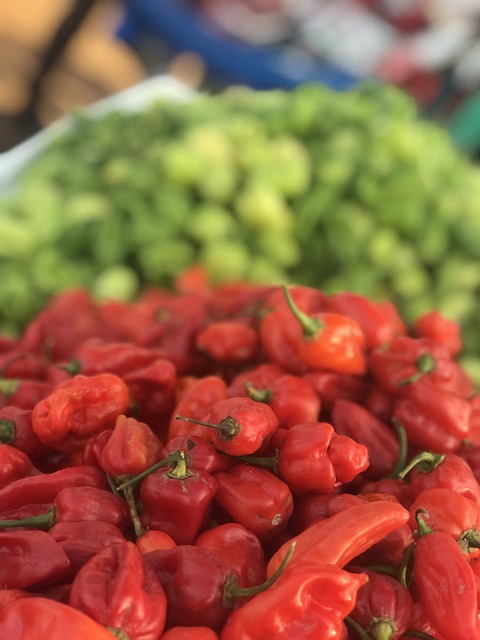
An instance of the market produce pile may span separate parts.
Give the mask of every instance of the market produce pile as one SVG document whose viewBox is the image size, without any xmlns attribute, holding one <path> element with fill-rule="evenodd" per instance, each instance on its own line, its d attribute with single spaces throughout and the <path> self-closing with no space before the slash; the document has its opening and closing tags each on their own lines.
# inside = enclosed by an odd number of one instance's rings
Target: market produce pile
<svg viewBox="0 0 480 640">
<path fill-rule="evenodd" d="M 256 285 L 245 282 L 208 287 L 196 268 L 179 274 L 172 289 L 146 288 L 136 302 L 96 301 L 87 290 L 71 289 L 51 300 L 16 339 L 0 337 L 0 638 L 16 639 L 83 640 L 259 640 L 272 639 L 391 640 L 416 638 L 454 640 L 479 637 L 477 584 L 480 576 L 480 398 L 457 358 L 462 346 L 459 325 L 436 312 L 424 314 L 409 326 L 391 301 L 378 303 L 350 291 L 332 295 L 305 285 Z"/>
<path fill-rule="evenodd" d="M 408 322 L 429 309 L 438 309 L 451 319 L 462 323 L 466 355 L 480 361 L 480 341 L 478 329 L 480 281 L 480 171 L 455 149 L 444 129 L 420 117 L 413 100 L 391 86 L 367 82 L 341 94 L 321 85 L 303 85 L 289 92 L 231 88 L 212 95 L 202 94 L 187 102 L 160 101 L 137 113 L 114 113 L 94 119 L 78 115 L 70 132 L 62 135 L 26 170 L 15 191 L 0 202 L 0 327 L 14 333 L 38 312 L 52 295 L 71 285 L 84 285 L 99 296 L 133 297 L 145 282 L 169 287 L 178 271 L 198 261 L 207 267 L 213 282 L 240 279 L 261 282 L 299 282 L 331 292 L 350 289 L 376 300 L 393 299 Z"/>
</svg>

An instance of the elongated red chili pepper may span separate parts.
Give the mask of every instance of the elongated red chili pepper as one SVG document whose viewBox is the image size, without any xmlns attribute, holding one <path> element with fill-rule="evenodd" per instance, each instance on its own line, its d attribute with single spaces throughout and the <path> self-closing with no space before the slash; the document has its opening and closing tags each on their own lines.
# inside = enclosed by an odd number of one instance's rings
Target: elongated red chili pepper
<svg viewBox="0 0 480 640">
<path fill-rule="evenodd" d="M 325 520 L 317 522 L 293 538 L 296 543 L 291 562 L 302 560 L 319 564 L 335 564 L 341 568 L 393 531 L 408 522 L 410 513 L 398 503 L 389 501 L 375 501 L 354 506 L 332 516 Z M 272 557 L 267 566 L 267 576 L 271 575 L 278 567 L 285 555 L 291 542 L 282 545 Z"/>
<path fill-rule="evenodd" d="M 367 579 L 363 574 L 353 574 L 331 565 L 322 566 L 306 562 L 298 561 L 287 567 L 283 573 L 271 588 L 255 596 L 241 607 L 232 612 L 220 634 L 221 640 L 262 640 L 266 638 L 286 638 L 312 640 L 319 638 L 330 638 L 334 640 L 342 640 L 345 636 L 344 619 L 353 609 L 357 593 Z"/>
<path fill-rule="evenodd" d="M 265 571 L 264 552 L 261 542 L 255 534 L 239 523 L 226 523 L 208 529 L 200 534 L 195 540 L 194 545 L 209 549 L 222 559 L 229 563 L 238 570 L 239 587 L 251 587 L 261 583 L 265 580 Z"/>
<path fill-rule="evenodd" d="M 244 526 L 255 534 L 262 542 L 272 538 L 285 528 L 293 512 L 294 503 L 292 494 L 287 484 L 270 471 L 245 464 L 238 464 L 229 471 L 213 474 L 219 486 L 213 501 L 227 512 L 232 520 Z"/>
<path fill-rule="evenodd" d="M 398 640 L 409 629 L 413 616 L 413 599 L 408 589 L 396 579 L 388 575 L 379 574 L 360 567 L 353 569 L 367 575 L 368 581 L 358 590 L 355 606 L 349 616 L 365 630 L 369 637 L 379 640 Z"/>
<path fill-rule="evenodd" d="M 71 606 L 85 613 L 115 634 L 122 633 L 131 640 L 158 640 L 165 626 L 167 600 L 164 590 L 151 566 L 144 558 L 132 542 L 126 541 L 106 547 L 99 552 L 80 569 L 73 582 L 69 600 Z"/>
<path fill-rule="evenodd" d="M 413 583 L 428 616 L 435 627 L 446 640 L 458 640 L 458 638 L 474 638 L 478 636 L 478 603 L 474 575 L 465 556 L 454 539 L 448 534 L 430 529 L 425 523 L 420 513 L 417 513 L 417 541 L 415 545 Z"/>
<path fill-rule="evenodd" d="M 23 530 L 17 531 L 0 531 L 0 547 L 2 551 L 2 561 L 0 565 L 0 585 L 5 588 L 22 589 L 28 589 L 41 586 L 61 579 L 65 577 L 70 567 L 70 562 L 66 553 L 50 533 L 38 530 L 33 531 Z"/>
<path fill-rule="evenodd" d="M 311 369 L 320 369 L 324 368 L 346 374 L 363 375 L 366 371 L 365 352 L 366 348 L 364 335 L 360 326 L 353 318 L 334 313 L 322 312 L 312 315 L 307 315 L 296 306 L 286 286 L 284 290 L 289 305 L 295 320 L 300 323 L 302 330 L 302 338 L 296 344 L 297 353 L 302 361 Z"/>
<path fill-rule="evenodd" d="M 107 475 L 113 479 L 123 476 L 139 474 L 159 461 L 163 446 L 158 437 L 148 425 L 133 418 L 128 418 L 122 414 L 117 417 L 114 427 L 100 454 L 100 465 Z"/>
<path fill-rule="evenodd" d="M 90 436 L 112 426 L 119 415 L 126 413 L 130 403 L 130 397 L 127 385 L 117 375 L 104 373 L 89 377 L 78 375 L 58 385 L 51 394 L 35 405 L 32 415 L 32 428 L 42 442 L 57 450 L 71 452 L 81 449 Z"/>
<path fill-rule="evenodd" d="M 0 610 L 0 637 L 18 640 L 29 640 L 33 637 L 44 638 L 51 640 L 63 640 L 67 637 L 71 640 L 84 640 L 88 637 L 92 640 L 113 640 L 114 635 L 87 615 L 70 606 L 45 597 L 29 597 L 15 600 Z"/>
<path fill-rule="evenodd" d="M 212 433 L 210 439 L 216 449 L 225 453 L 238 456 L 256 453 L 265 442 L 269 443 L 269 439 L 279 426 L 278 420 L 270 406 L 264 403 L 255 401 L 247 397 L 237 397 L 218 401 L 211 405 L 208 421 L 198 421 L 178 415 L 176 416 L 178 420 L 183 420 L 211 428 Z"/>
</svg>

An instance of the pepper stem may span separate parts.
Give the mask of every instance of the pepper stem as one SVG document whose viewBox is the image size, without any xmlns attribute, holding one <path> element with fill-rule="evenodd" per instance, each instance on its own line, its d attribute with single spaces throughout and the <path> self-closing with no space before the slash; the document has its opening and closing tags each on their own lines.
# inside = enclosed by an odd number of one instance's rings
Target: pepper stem
<svg viewBox="0 0 480 640">
<path fill-rule="evenodd" d="M 304 338 L 307 340 L 315 340 L 322 329 L 323 325 L 319 319 L 309 316 L 301 311 L 295 304 L 288 289 L 285 285 L 281 285 L 285 294 L 288 305 L 290 309 L 301 326 Z"/>
<path fill-rule="evenodd" d="M 395 633 L 397 629 L 392 619 L 379 619 L 374 622 L 374 624 L 370 627 L 369 632 L 372 640 L 391 640 Z"/>
<path fill-rule="evenodd" d="M 417 537 L 423 537 L 429 534 L 433 533 L 434 530 L 428 526 L 423 517 L 423 515 L 428 516 L 428 512 L 425 510 L 420 508 L 415 511 L 415 517 L 417 524 L 417 529 L 416 533 Z"/>
<path fill-rule="evenodd" d="M 53 506 L 45 513 L 20 519 L 16 519 L 0 520 L 0 529 L 23 527 L 30 527 L 36 529 L 49 530 L 55 525 L 55 507 Z"/>
<path fill-rule="evenodd" d="M 117 491 L 123 491 L 127 488 L 135 485 L 142 481 L 146 477 L 158 469 L 171 464 L 176 464 L 180 458 L 182 454 L 185 455 L 184 452 L 177 450 L 168 455 L 166 458 L 153 465 L 141 473 L 135 476 L 129 478 L 121 482 L 117 487 Z"/>
<path fill-rule="evenodd" d="M 107 626 L 106 629 L 111 633 L 119 640 L 130 640 L 130 636 L 122 629 L 115 628 L 113 627 Z"/>
<path fill-rule="evenodd" d="M 15 424 L 13 420 L 4 419 L 0 419 L 0 443 L 8 444 L 15 441 L 16 437 L 15 428 Z"/>
<path fill-rule="evenodd" d="M 398 569 L 398 574 L 397 579 L 404 587 L 409 588 L 411 584 L 413 576 L 413 560 L 415 548 L 415 543 L 410 543 L 407 547 L 404 552 Z"/>
<path fill-rule="evenodd" d="M 459 539 L 458 538 L 458 543 L 463 552 L 468 554 L 471 553 L 472 549 L 480 549 L 480 532 L 475 528 L 470 528 L 462 533 Z"/>
<path fill-rule="evenodd" d="M 183 451 L 180 451 L 178 460 L 175 468 L 168 472 L 167 475 L 172 478 L 181 480 L 194 475 L 188 468 L 188 458 Z"/>
<path fill-rule="evenodd" d="M 135 498 L 133 492 L 134 490 L 132 485 L 128 485 L 123 491 L 124 496 L 128 506 L 136 538 L 138 538 L 146 533 L 141 523 L 136 504 Z"/>
<path fill-rule="evenodd" d="M 247 395 L 249 397 L 253 400 L 259 402 L 267 403 L 271 400 L 272 393 L 270 389 L 259 389 L 254 386 L 251 382 L 247 381 L 244 385 L 244 388 Z"/>
<path fill-rule="evenodd" d="M 278 466 L 279 454 L 280 450 L 276 448 L 274 456 L 252 456 L 248 455 L 242 456 L 236 456 L 235 459 L 244 463 L 254 466 L 269 469 L 273 471 L 278 474 Z"/>
<path fill-rule="evenodd" d="M 425 451 L 414 457 L 408 465 L 397 474 L 399 478 L 404 478 L 413 468 L 417 467 L 418 471 L 422 473 L 426 473 L 430 472 L 440 465 L 445 458 L 446 454 L 438 454 L 433 452 Z"/>
<path fill-rule="evenodd" d="M 187 417 L 176 415 L 176 419 L 215 429 L 219 434 L 221 441 L 231 441 L 237 436 L 241 429 L 240 423 L 230 416 L 225 417 L 217 424 L 202 421 Z"/>
<path fill-rule="evenodd" d="M 418 358 L 416 362 L 417 372 L 411 376 L 400 381 L 395 385 L 399 387 L 405 386 L 414 382 L 421 378 L 424 375 L 430 373 L 435 370 L 436 366 L 436 360 L 431 354 L 427 353 L 422 355 Z"/>
<path fill-rule="evenodd" d="M 19 387 L 20 381 L 17 379 L 0 379 L 0 393 L 8 397 L 14 395 Z"/>
<path fill-rule="evenodd" d="M 394 467 L 388 477 L 391 478 L 397 478 L 401 476 L 399 475 L 405 467 L 408 450 L 408 442 L 404 425 L 401 422 L 394 418 L 392 421 L 396 432 L 399 444 L 399 454 L 396 462 Z"/>
<path fill-rule="evenodd" d="M 276 582 L 286 567 L 294 551 L 296 544 L 294 540 L 288 548 L 287 552 L 281 563 L 273 574 L 267 580 L 260 584 L 252 587 L 240 587 L 236 576 L 231 577 L 224 586 L 223 603 L 225 608 L 234 608 L 235 602 L 238 598 L 245 597 L 254 596 L 266 590 Z"/>
</svg>

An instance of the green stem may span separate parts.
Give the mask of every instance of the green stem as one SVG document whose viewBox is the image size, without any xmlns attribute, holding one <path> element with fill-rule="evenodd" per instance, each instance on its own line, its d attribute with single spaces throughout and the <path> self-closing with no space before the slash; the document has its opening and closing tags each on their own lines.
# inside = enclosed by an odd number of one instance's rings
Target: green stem
<svg viewBox="0 0 480 640">
<path fill-rule="evenodd" d="M 238 579 L 235 575 L 227 581 L 224 588 L 223 603 L 225 608 L 233 608 L 237 599 L 243 597 L 247 597 L 254 596 L 266 590 L 276 582 L 285 569 L 295 549 L 296 543 L 292 542 L 289 547 L 286 554 L 281 563 L 273 574 L 267 580 L 260 584 L 252 587 L 240 587 L 238 583 Z"/>
<path fill-rule="evenodd" d="M 463 552 L 468 554 L 473 550 L 471 549 L 480 548 L 480 532 L 475 528 L 470 528 L 462 533 L 459 539 L 458 538 L 458 543 Z"/>
<path fill-rule="evenodd" d="M 401 387 L 412 383 L 416 381 L 426 374 L 430 373 L 435 370 L 436 366 L 436 360 L 432 355 L 427 353 L 422 355 L 418 358 L 416 362 L 417 372 L 411 376 L 402 380 L 398 382 L 396 386 Z"/>
<path fill-rule="evenodd" d="M 432 452 L 424 451 L 413 458 L 409 464 L 397 474 L 399 478 L 404 478 L 413 468 L 417 467 L 418 471 L 422 473 L 427 473 L 433 470 L 441 464 L 445 458 L 446 454 L 437 454 Z"/>
<path fill-rule="evenodd" d="M 49 530 L 55 525 L 55 509 L 53 506 L 45 513 L 20 519 L 0 520 L 0 529 L 23 527 L 30 527 L 36 529 Z"/>
<path fill-rule="evenodd" d="M 360 640 L 371 640 L 371 638 L 364 628 L 358 623 L 350 616 L 347 616 L 344 621 L 349 628 L 350 628 L 359 636 Z"/>
<path fill-rule="evenodd" d="M 373 625 L 370 627 L 369 632 L 373 640 L 391 640 L 395 633 L 397 629 L 392 620 L 388 619 L 379 620 L 381 619 L 375 621 Z"/>
<path fill-rule="evenodd" d="M 418 631 L 410 629 L 408 629 L 405 633 L 405 635 L 422 640 L 437 640 L 437 638 L 425 632 Z"/>
<path fill-rule="evenodd" d="M 253 466 L 264 468 L 271 470 L 277 474 L 278 470 L 279 450 L 278 448 L 273 456 L 251 456 L 247 455 L 243 456 L 236 456 L 235 459 L 244 463 L 249 464 Z"/>
<path fill-rule="evenodd" d="M 126 632 L 122 629 L 115 628 L 113 627 L 107 626 L 106 629 L 111 633 L 119 640 L 130 640 L 130 638 Z"/>
<path fill-rule="evenodd" d="M 175 419 L 215 429 L 219 434 L 221 441 L 232 441 L 239 433 L 241 429 L 240 423 L 230 416 L 225 417 L 217 424 L 211 423 L 177 415 Z"/>
<path fill-rule="evenodd" d="M 408 545 L 402 557 L 398 571 L 398 575 L 397 579 L 402 585 L 408 589 L 411 584 L 413 576 L 413 560 L 415 548 L 415 543 L 410 543 L 412 544 Z"/>
<path fill-rule="evenodd" d="M 405 466 L 408 452 L 408 442 L 407 438 L 406 431 L 402 423 L 394 418 L 393 423 L 397 436 L 399 444 L 399 454 L 395 465 L 392 471 L 388 476 L 390 478 L 398 478 L 402 472 Z"/>
<path fill-rule="evenodd" d="M 168 472 L 167 471 L 167 475 L 172 478 L 181 480 L 194 475 L 188 468 L 188 458 L 183 451 L 179 451 L 179 456 L 180 456 L 174 469 Z"/>
<path fill-rule="evenodd" d="M 384 575 L 388 575 L 395 578 L 398 578 L 398 568 L 391 565 L 383 564 L 378 565 L 367 565 L 367 569 L 373 572 L 378 573 Z"/>
<path fill-rule="evenodd" d="M 15 441 L 16 438 L 15 423 L 13 420 L 4 419 L 0 419 L 0 443 L 8 444 Z"/>
<path fill-rule="evenodd" d="M 420 508 L 415 511 L 415 517 L 417 524 L 417 528 L 416 533 L 417 537 L 423 537 L 430 534 L 435 530 L 429 527 L 421 515 L 426 515 L 428 518 L 428 512 L 421 508 Z"/>
<path fill-rule="evenodd" d="M 65 365 L 61 367 L 61 369 L 71 374 L 72 375 L 76 375 L 80 373 L 82 369 L 81 364 L 79 359 L 75 358 Z"/>
<path fill-rule="evenodd" d="M 244 385 L 244 388 L 247 395 L 249 397 L 253 400 L 259 402 L 267 403 L 268 404 L 271 399 L 272 395 L 272 391 L 269 389 L 259 389 L 255 387 L 251 382 L 247 381 Z"/>
<path fill-rule="evenodd" d="M 140 482 L 146 477 L 157 470 L 165 466 L 177 463 L 183 453 L 185 456 L 184 452 L 177 450 L 168 455 L 165 459 L 153 465 L 147 469 L 143 472 L 139 474 L 121 482 L 117 487 L 117 491 L 125 491 L 126 488 L 137 485 Z"/>
<path fill-rule="evenodd" d="M 301 326 L 304 338 L 307 340 L 315 340 L 323 328 L 323 323 L 317 318 L 309 316 L 301 311 L 295 304 L 287 287 L 284 284 L 282 287 L 285 294 L 288 305 L 293 314 Z"/>
<path fill-rule="evenodd" d="M 4 379 L 0 379 L 0 394 L 4 395 L 8 397 L 14 395 L 18 389 L 20 384 L 20 380 L 16 379 L 8 379 L 2 378 Z"/>
<path fill-rule="evenodd" d="M 133 492 L 134 490 L 132 485 L 126 487 L 123 491 L 123 493 L 129 509 L 130 515 L 133 525 L 136 538 L 138 538 L 146 533 L 141 523 L 136 504 L 135 498 Z"/>
</svg>

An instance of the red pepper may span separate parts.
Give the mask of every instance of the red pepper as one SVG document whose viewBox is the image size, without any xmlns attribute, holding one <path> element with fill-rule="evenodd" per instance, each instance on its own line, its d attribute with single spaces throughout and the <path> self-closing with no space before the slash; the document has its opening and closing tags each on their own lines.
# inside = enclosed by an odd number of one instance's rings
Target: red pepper
<svg viewBox="0 0 480 640">
<path fill-rule="evenodd" d="M 90 437 L 85 444 L 81 453 L 81 459 L 80 457 L 81 464 L 100 467 L 100 460 L 103 449 L 113 433 L 113 428 L 111 429 L 106 429 Z"/>
<path fill-rule="evenodd" d="M 195 423 L 212 429 L 211 440 L 216 449 L 228 454 L 238 456 L 252 454 L 259 450 L 264 443 L 268 443 L 269 439 L 279 426 L 278 420 L 270 406 L 264 403 L 255 401 L 247 397 L 239 397 L 216 401 L 211 405 L 208 421 L 198 421 L 177 414 L 177 419 Z"/>
<path fill-rule="evenodd" d="M 460 457 L 466 461 L 472 472 L 478 483 L 480 483 L 480 443 L 477 445 L 472 445 L 468 443 L 463 443 L 459 450 L 455 453 Z"/>
<path fill-rule="evenodd" d="M 166 433 L 175 403 L 176 371 L 174 365 L 164 358 L 158 358 L 148 365 L 134 369 L 124 375 L 123 379 L 129 389 L 134 407 L 135 415 L 139 420 L 148 424 L 162 440 L 166 438 Z"/>
<path fill-rule="evenodd" d="M 220 320 L 216 321 L 211 321 L 207 326 L 200 330 L 195 339 L 195 346 L 200 352 L 214 361 L 222 365 L 226 364 L 235 366 L 244 365 L 255 360 L 259 349 L 257 333 L 254 328 L 243 322 L 236 320 Z"/>
<path fill-rule="evenodd" d="M 0 637 L 15 640 L 30 640 L 34 638 L 47 638 L 51 640 L 84 640 L 88 638 L 92 640 L 113 640 L 114 636 L 105 628 L 83 613 L 67 605 L 45 597 L 29 597 L 16 600 L 0 610 Z"/>
<path fill-rule="evenodd" d="M 162 531 L 154 529 L 150 529 L 135 540 L 135 544 L 142 555 L 149 553 L 152 551 L 170 549 L 175 547 L 176 543 L 170 535 Z"/>
<path fill-rule="evenodd" d="M 81 568 L 73 581 L 69 602 L 72 607 L 85 613 L 115 634 L 123 633 L 130 640 L 158 640 L 165 626 L 167 603 L 165 593 L 154 571 L 131 541 L 111 545 L 100 551 Z"/>
<path fill-rule="evenodd" d="M 383 306 L 370 300 L 366 297 L 353 292 L 341 292 L 328 297 L 326 303 L 326 307 L 327 311 L 350 317 L 356 320 L 361 327 L 365 337 L 367 350 L 387 344 L 398 334 L 398 323 L 391 320 L 390 314 L 386 313 Z"/>
<path fill-rule="evenodd" d="M 474 575 L 466 557 L 450 534 L 430 529 L 423 520 L 421 515 L 417 512 L 417 540 L 415 545 L 414 560 L 413 585 L 424 607 L 427 615 L 435 627 L 446 640 L 457 640 L 461 638 L 478 638 L 478 601 Z"/>
<path fill-rule="evenodd" d="M 309 640 L 323 639 L 342 640 L 346 637 L 343 621 L 353 608 L 358 590 L 364 585 L 367 579 L 365 575 L 349 573 L 332 565 L 321 566 L 305 562 L 296 562 L 289 565 L 271 588 L 257 595 L 241 607 L 232 612 L 220 634 L 221 640 L 263 640 L 267 638 L 281 638 Z"/>
<path fill-rule="evenodd" d="M 0 531 L 0 545 L 2 561 L 0 565 L 0 584 L 2 588 L 17 589 L 28 589 L 48 584 L 63 578 L 67 573 L 70 567 L 70 562 L 66 554 L 60 545 L 49 532 L 38 530 L 33 531 L 23 530 L 14 531 Z"/>
<path fill-rule="evenodd" d="M 85 521 L 76 522 L 62 522 L 54 525 L 49 532 L 52 538 L 56 541 L 67 556 L 70 563 L 70 568 L 64 579 L 69 581 L 73 580 L 81 567 L 90 559 L 107 546 L 125 541 L 125 537 L 116 525 L 101 520 Z"/>
<path fill-rule="evenodd" d="M 35 405 L 50 394 L 53 388 L 52 383 L 42 380 L 38 380 L 14 378 L 4 378 L 0 380 L 0 407 L 5 407 L 12 405 L 22 409 L 33 409 Z"/>
<path fill-rule="evenodd" d="M 281 427 L 288 428 L 300 423 L 315 422 L 319 419 L 321 404 L 319 396 L 308 381 L 296 375 L 286 373 L 277 377 L 267 387 L 261 387 L 247 380 L 244 386 L 246 395 L 256 401 L 263 402 L 269 405 L 275 414 Z"/>
<path fill-rule="evenodd" d="M 451 453 L 441 454 L 425 451 L 414 457 L 399 475 L 401 479 L 407 477 L 409 492 L 412 501 L 424 490 L 434 487 L 441 487 L 453 490 L 479 504 L 480 504 L 480 487 L 467 462 L 461 457 Z"/>
<path fill-rule="evenodd" d="M 344 566 L 378 542 L 391 532 L 405 524 L 409 518 L 409 512 L 398 503 L 390 501 L 375 501 L 353 506 L 324 520 L 317 522 L 297 535 L 292 539 L 296 543 L 291 562 L 299 560 L 311 562 L 318 564 L 334 564 L 340 567 Z M 272 557 L 267 566 L 267 576 L 271 575 L 278 567 L 284 558 L 291 543 L 287 542 Z"/>
<path fill-rule="evenodd" d="M 424 603 L 418 602 L 414 602 L 413 609 L 413 615 L 410 628 L 402 637 L 402 640 L 415 640 L 419 639 L 428 640 L 446 640 L 433 626 L 425 611 Z"/>
<path fill-rule="evenodd" d="M 477 530 L 480 524 L 480 515 L 479 504 L 452 489 L 440 487 L 433 487 L 420 492 L 410 506 L 410 526 L 413 532 L 417 525 L 416 514 L 420 508 L 423 513 L 423 518 L 426 524 L 437 531 L 441 531 L 450 535 L 459 543 L 465 552 L 471 553 L 472 548 L 478 549 L 480 542 L 480 535 Z"/>
<path fill-rule="evenodd" d="M 414 333 L 417 337 L 424 338 L 434 341 L 447 346 L 451 356 L 457 356 L 460 352 L 463 346 L 462 342 L 460 326 L 457 322 L 450 320 L 437 310 L 433 310 L 425 313 L 416 319 L 413 328 Z"/>
<path fill-rule="evenodd" d="M 51 504 L 62 489 L 69 487 L 95 487 L 107 490 L 108 486 L 105 475 L 100 469 L 90 466 L 78 466 L 65 468 L 53 472 L 19 479 L 0 489 L 0 505 L 3 512 L 25 505 L 38 504 Z"/>
<path fill-rule="evenodd" d="M 212 404 L 227 397 L 227 383 L 219 376 L 212 375 L 201 378 L 190 384 L 178 401 L 175 408 L 169 424 L 167 441 L 182 435 L 199 435 L 209 441 L 211 434 L 211 429 L 205 427 L 192 425 L 176 419 L 176 415 L 180 415 L 197 420 L 203 420 L 207 417 Z"/>
<path fill-rule="evenodd" d="M 234 566 L 238 573 L 240 587 L 251 587 L 259 584 L 265 580 L 265 571 L 264 552 L 261 542 L 254 533 L 238 523 L 225 523 L 206 530 L 197 537 L 194 543 L 197 546 L 209 549 L 226 562 Z"/>
<path fill-rule="evenodd" d="M 362 406 L 380 420 L 389 424 L 392 418 L 396 401 L 396 396 L 387 392 L 375 385 L 370 390 L 362 402 Z"/>
<path fill-rule="evenodd" d="M 329 420 L 331 410 L 336 400 L 342 398 L 355 402 L 362 403 L 370 389 L 370 383 L 366 378 L 325 370 L 307 372 L 302 376 L 314 389 L 319 397 L 321 404 L 321 408 L 325 419 Z"/>
<path fill-rule="evenodd" d="M 79 344 L 73 360 L 63 367 L 73 375 L 82 374 L 88 376 L 97 375 L 101 373 L 109 373 L 122 377 L 132 370 L 148 365 L 158 358 L 157 354 L 152 350 L 127 342 L 120 342 L 91 338 Z"/>
<path fill-rule="evenodd" d="M 0 442 L 12 445 L 26 453 L 33 461 L 37 461 L 48 455 L 53 450 L 41 442 L 38 437 L 34 432 L 32 426 L 32 409 L 23 409 L 17 406 L 10 405 L 0 409 Z"/>
<path fill-rule="evenodd" d="M 213 475 L 202 471 L 194 471 L 189 469 L 185 456 L 181 456 L 174 468 L 160 469 L 150 474 L 141 481 L 140 492 L 140 499 L 143 507 L 140 519 L 144 529 L 159 529 L 169 534 L 177 544 L 191 544 L 202 529 L 206 527 L 211 510 L 213 499 L 217 491 L 217 482 Z"/>
<path fill-rule="evenodd" d="M 197 627 L 199 626 L 192 627 L 176 626 L 169 629 L 161 636 L 160 640 L 219 640 L 219 636 L 213 630 L 208 627 Z"/>
<path fill-rule="evenodd" d="M 272 539 L 277 533 L 285 528 L 293 512 L 293 497 L 288 485 L 270 471 L 245 464 L 238 464 L 227 472 L 219 472 L 213 475 L 218 484 L 218 489 L 214 499 L 215 503 L 228 513 L 232 520 L 242 525 L 251 531 L 262 541 Z"/>
<path fill-rule="evenodd" d="M 456 394 L 441 388 L 426 379 L 421 379 L 405 388 L 395 405 L 393 418 L 403 425 L 409 442 L 422 449 L 428 449 L 439 452 L 455 452 L 460 448 L 462 441 L 468 438 L 470 427 L 471 406 L 467 400 Z"/>
<path fill-rule="evenodd" d="M 392 428 L 380 420 L 361 405 L 345 399 L 340 398 L 334 404 L 331 415 L 331 419 L 336 433 L 352 438 L 367 448 L 369 465 L 364 474 L 367 479 L 379 479 L 393 472 L 400 456 L 400 445 L 398 436 Z M 400 470 L 404 465 L 403 458 L 400 462 Z"/>
<path fill-rule="evenodd" d="M 40 475 L 41 472 L 35 467 L 26 453 L 7 444 L 0 444 L 0 489 L 6 486 L 10 483 L 22 478 Z"/>
<path fill-rule="evenodd" d="M 365 351 L 366 351 L 365 337 L 359 324 L 351 317 L 329 312 L 321 312 L 311 315 L 307 315 L 296 306 L 286 287 L 283 288 L 290 308 L 295 319 L 301 325 L 302 335 L 295 345 L 298 354 L 302 362 L 306 364 L 309 369 L 329 369 L 341 373 L 356 375 L 362 375 L 366 373 Z"/>
<path fill-rule="evenodd" d="M 384 640 L 398 640 L 409 629 L 413 616 L 413 600 L 409 590 L 396 579 L 388 575 L 380 574 L 361 568 L 353 568 L 368 576 L 368 581 L 359 589 L 354 609 L 350 614 L 350 618 L 365 631 L 368 637 Z"/>
<path fill-rule="evenodd" d="M 129 407 L 130 399 L 128 387 L 117 375 L 104 373 L 89 377 L 78 375 L 58 385 L 49 396 L 37 403 L 32 414 L 32 425 L 34 431 L 42 442 L 57 450 L 71 452 L 81 449 L 91 436 L 107 428 L 112 427 L 118 415 L 125 413 Z"/>
<path fill-rule="evenodd" d="M 262 317 L 259 324 L 259 335 L 262 347 L 266 354 L 269 361 L 281 367 L 286 371 L 295 374 L 304 373 L 308 368 L 298 352 L 298 345 L 303 339 L 301 324 L 293 318 L 284 291 L 280 288 L 276 288 L 266 299 L 264 305 L 265 312 Z M 315 288 L 299 286 L 294 286 L 289 289 L 290 295 L 297 305 L 303 309 L 305 313 L 315 313 L 324 309 L 326 296 Z"/>
<path fill-rule="evenodd" d="M 100 465 L 107 475 L 113 479 L 128 475 L 138 475 L 156 463 L 160 458 L 160 454 L 163 446 L 158 437 L 147 424 L 140 422 L 134 418 L 128 418 L 122 414 L 117 417 L 114 427 L 100 454 Z"/>
<path fill-rule="evenodd" d="M 279 378 L 287 373 L 284 369 L 276 364 L 269 362 L 265 362 L 248 368 L 237 373 L 228 385 L 228 397 L 237 397 L 247 395 L 245 387 L 246 383 L 250 384 L 254 387 L 260 389 L 269 389 Z"/>
</svg>

